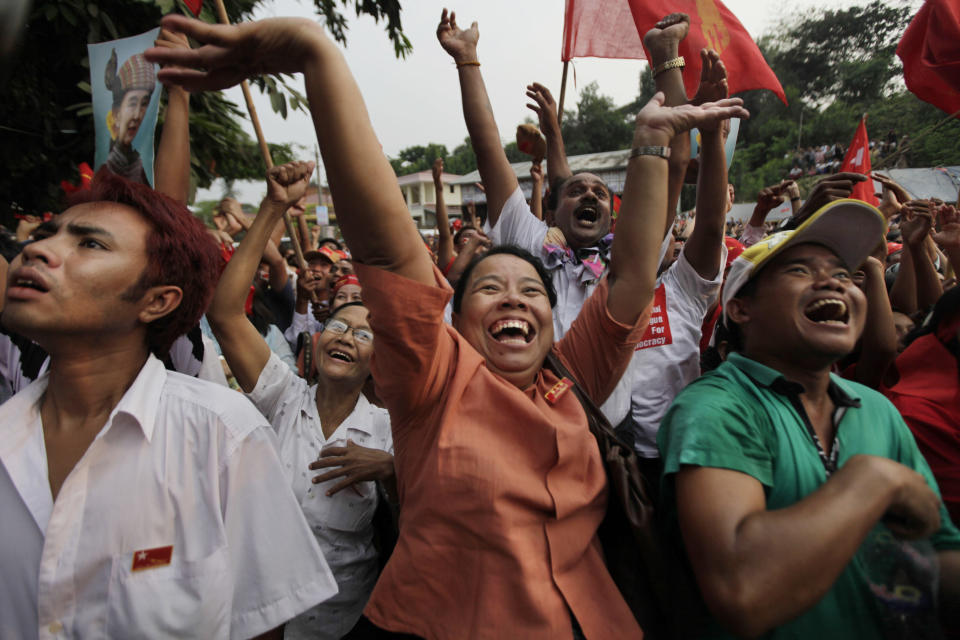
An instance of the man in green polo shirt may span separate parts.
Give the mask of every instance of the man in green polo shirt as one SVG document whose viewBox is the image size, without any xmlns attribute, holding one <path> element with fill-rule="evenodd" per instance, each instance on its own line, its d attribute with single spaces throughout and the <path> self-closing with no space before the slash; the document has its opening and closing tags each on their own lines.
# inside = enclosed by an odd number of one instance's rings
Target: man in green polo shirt
<svg viewBox="0 0 960 640">
<path fill-rule="evenodd" d="M 706 606 L 713 616 L 708 637 L 746 636 L 772 638 L 941 638 L 940 622 L 960 610 L 960 537 L 940 501 L 935 482 L 906 425 L 892 405 L 876 391 L 830 374 L 831 365 L 852 349 L 864 326 L 866 299 L 849 277 L 882 239 L 884 222 L 878 210 L 857 200 L 838 200 L 825 206 L 794 231 L 773 235 L 744 252 L 732 265 L 723 294 L 724 320 L 734 336 L 734 352 L 722 366 L 689 385 L 676 399 L 663 422 L 657 441 L 664 461 L 663 500 L 672 524 L 678 527 Z"/>
</svg>

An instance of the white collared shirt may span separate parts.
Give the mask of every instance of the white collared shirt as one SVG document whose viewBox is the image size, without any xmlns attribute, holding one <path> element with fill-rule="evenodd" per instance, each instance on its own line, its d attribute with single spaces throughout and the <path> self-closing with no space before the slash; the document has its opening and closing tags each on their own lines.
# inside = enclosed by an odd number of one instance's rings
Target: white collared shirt
<svg viewBox="0 0 960 640">
<path fill-rule="evenodd" d="M 324 471 L 310 471 L 307 465 L 318 459 L 321 448 L 331 445 L 344 445 L 348 439 L 361 446 L 393 453 L 392 436 L 388 411 L 372 405 L 361 393 L 352 412 L 328 438 L 324 438 L 315 398 L 316 388 L 289 370 L 275 354 L 271 355 L 253 390 L 248 396 L 277 431 L 279 456 L 289 483 L 337 580 L 339 594 L 288 623 L 285 629 L 285 638 L 339 638 L 350 630 L 358 620 L 376 581 L 378 570 L 377 554 L 373 544 L 372 520 L 378 501 L 376 483 L 365 482 L 327 497 L 326 491 L 343 479 L 337 478 L 314 486 L 311 479 Z"/>
<path fill-rule="evenodd" d="M 524 198 L 522 190 L 518 186 L 505 203 L 496 224 L 491 228 L 487 221 L 484 230 L 494 246 L 505 245 L 515 245 L 546 261 L 548 250 L 543 246 L 549 226 L 533 214 Z M 553 310 L 554 328 L 554 340 L 559 341 L 570 327 L 588 298 L 594 291 L 600 279 L 607 271 L 606 266 L 599 277 L 594 276 L 582 262 L 564 261 L 559 268 L 551 270 L 553 284 L 557 294 L 557 302 Z M 661 245 L 658 265 L 662 261 L 670 243 L 667 235 Z"/>
<path fill-rule="evenodd" d="M 274 447 L 275 436 L 251 404 L 231 390 L 165 370 L 162 363 L 151 355 L 100 431 L 66 479 L 55 501 L 50 490 L 40 404 L 48 383 L 47 373 L 0 407 L 0 510 L 4 537 L 0 549 L 0 638 L 133 638 L 137 637 L 248 638 L 276 627 L 336 592 L 334 579 L 286 483 Z M 160 558 L 144 568 L 144 558 Z"/>
</svg>

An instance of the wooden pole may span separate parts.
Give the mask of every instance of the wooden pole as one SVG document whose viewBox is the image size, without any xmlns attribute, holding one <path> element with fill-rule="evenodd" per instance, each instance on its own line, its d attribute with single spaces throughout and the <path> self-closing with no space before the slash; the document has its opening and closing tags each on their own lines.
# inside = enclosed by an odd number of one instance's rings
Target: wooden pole
<svg viewBox="0 0 960 640">
<path fill-rule="evenodd" d="M 253 127 L 257 137 L 261 153 L 268 171 L 273 168 L 274 164 L 261 127 L 247 80 L 241 81 L 241 87 Z M 284 212 L 283 219 L 287 234 L 294 249 L 298 265 L 302 272 L 306 271 L 307 267 L 302 248 L 291 219 L 288 213 Z M 215 0 L 221 23 L 229 25 L 230 21 L 222 0 Z"/>
<path fill-rule="evenodd" d="M 563 108 L 565 99 L 566 87 L 568 71 L 569 61 L 564 61 L 562 75 L 560 95 L 558 106 L 558 123 L 562 121 L 563 113 Z"/>
</svg>

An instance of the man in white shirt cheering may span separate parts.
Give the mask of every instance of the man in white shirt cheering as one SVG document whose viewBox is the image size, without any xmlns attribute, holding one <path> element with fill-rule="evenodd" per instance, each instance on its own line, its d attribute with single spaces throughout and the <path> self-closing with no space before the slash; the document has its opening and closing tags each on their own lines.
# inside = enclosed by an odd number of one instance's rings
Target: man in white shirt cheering
<svg viewBox="0 0 960 640">
<path fill-rule="evenodd" d="M 44 224 L 10 267 L 2 324 L 38 343 L 51 355 L 50 370 L 0 408 L 0 562 L 0 637 L 148 637 L 245 638 L 278 633 L 282 623 L 335 593 L 336 585 L 283 475 L 268 423 L 249 403 L 227 389 L 166 371 L 156 356 L 199 319 L 210 298 L 219 272 L 218 253 L 199 222 L 180 204 L 146 187 L 100 172 L 81 203 Z"/>
</svg>

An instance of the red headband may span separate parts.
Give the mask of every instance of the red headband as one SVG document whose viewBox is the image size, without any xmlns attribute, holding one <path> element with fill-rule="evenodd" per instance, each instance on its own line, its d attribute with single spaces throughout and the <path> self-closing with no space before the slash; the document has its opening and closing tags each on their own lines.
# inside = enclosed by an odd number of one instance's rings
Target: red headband
<svg viewBox="0 0 960 640">
<path fill-rule="evenodd" d="M 348 285 L 355 285 L 360 286 L 360 282 L 358 278 L 353 274 L 346 274 L 338 279 L 335 283 L 333 288 L 333 292 L 334 296 L 343 286 Z"/>
</svg>

